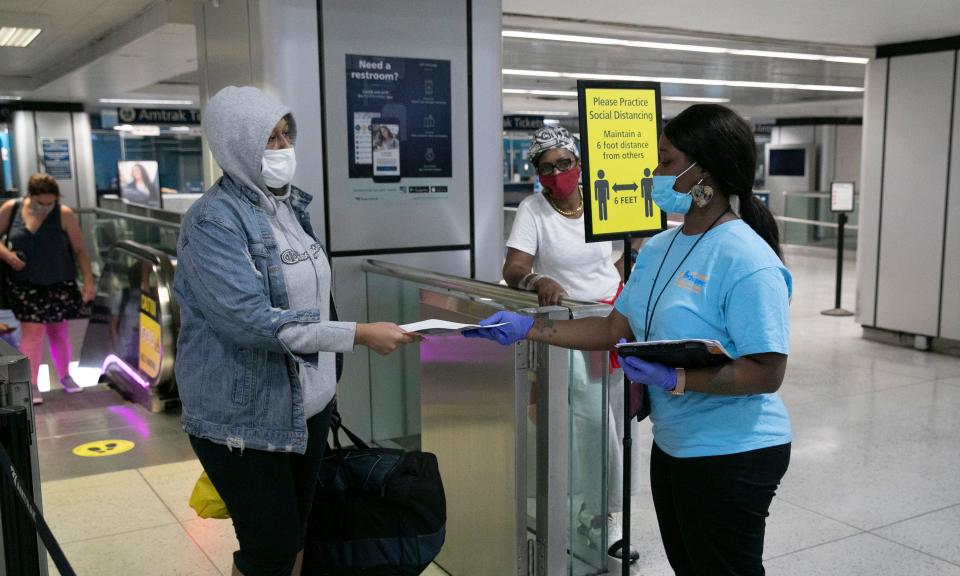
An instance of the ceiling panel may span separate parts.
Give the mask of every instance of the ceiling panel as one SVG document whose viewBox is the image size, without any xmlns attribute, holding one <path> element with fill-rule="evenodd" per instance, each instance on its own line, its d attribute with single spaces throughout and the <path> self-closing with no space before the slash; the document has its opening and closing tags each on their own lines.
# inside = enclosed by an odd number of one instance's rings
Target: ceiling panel
<svg viewBox="0 0 960 576">
<path fill-rule="evenodd" d="M 580 0 L 552 0 L 548 4 L 540 0 L 502 0 L 504 13 L 559 17 L 581 22 L 587 20 L 647 27 L 661 27 L 702 32 L 771 38 L 816 43 L 829 43 L 868 46 L 943 37 L 960 34 L 960 0 L 727 0 L 723 1 L 685 0 L 626 2 L 622 0 L 591 0 L 588 6 Z"/>
<path fill-rule="evenodd" d="M 2 11 L 19 12 L 36 12 L 40 3 L 38 0 L 4 0 L 2 3 Z"/>
<path fill-rule="evenodd" d="M 30 46 L 24 49 L 0 48 L 0 76 L 23 76 L 38 77 L 46 69 L 93 42 L 113 29 L 124 24 L 133 16 L 153 4 L 156 0 L 34 0 L 30 2 L 15 0 L 1 0 L 0 5 L 0 26 L 5 21 L 4 13 L 13 13 L 20 17 L 34 17 L 44 21 L 43 31 Z"/>
<path fill-rule="evenodd" d="M 503 80 L 504 89 L 576 91 L 576 74 L 605 74 L 659 78 L 777 83 L 863 88 L 865 65 L 860 64 L 661 49 L 645 47 L 595 44 L 539 39 L 504 37 L 503 42 L 503 69 L 560 73 L 575 76 L 559 78 L 505 74 Z M 754 50 L 867 58 L 873 49 L 851 46 L 814 46 L 810 44 L 749 37 L 708 35 L 586 22 L 574 23 L 558 19 L 504 16 L 503 30 L 585 36 L 593 38 L 703 46 L 728 50 Z M 804 90 L 762 87 L 739 87 L 663 82 L 662 89 L 663 96 L 726 98 L 731 106 L 741 109 L 757 107 L 787 106 L 791 114 L 798 113 L 798 105 L 810 104 L 812 109 L 825 109 L 820 103 L 862 101 L 862 93 L 825 90 Z M 508 95 L 505 99 L 505 111 L 514 113 L 518 107 L 538 109 L 537 102 L 548 103 L 547 110 L 558 110 L 576 114 L 576 98 Z"/>
<path fill-rule="evenodd" d="M 196 35 L 194 26 L 186 24 L 168 23 L 107 54 L 56 79 L 37 89 L 32 96 L 43 99 L 87 101 L 95 101 L 99 98 L 118 98 L 161 82 L 169 78 L 177 77 L 196 71 Z"/>
</svg>

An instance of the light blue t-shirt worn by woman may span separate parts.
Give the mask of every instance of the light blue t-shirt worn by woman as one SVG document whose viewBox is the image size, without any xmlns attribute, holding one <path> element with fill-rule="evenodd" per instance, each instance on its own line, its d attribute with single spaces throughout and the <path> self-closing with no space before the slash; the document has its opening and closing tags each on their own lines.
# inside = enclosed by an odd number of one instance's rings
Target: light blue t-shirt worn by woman
<svg viewBox="0 0 960 576">
<path fill-rule="evenodd" d="M 733 220 L 719 225 L 708 231 L 679 268 L 680 263 L 700 236 L 685 236 L 680 229 L 668 230 L 650 239 L 643 248 L 627 284 L 616 302 L 616 309 L 628 319 L 636 340 L 643 340 L 648 300 L 653 289 L 650 308 L 665 287 L 653 314 L 648 340 L 710 339 L 719 341 L 733 358 L 762 353 L 789 353 L 789 300 L 792 289 L 792 276 L 766 242 L 741 220 Z M 785 444 L 792 440 L 790 422 L 783 402 L 777 393 L 728 396 L 688 391 L 677 397 L 656 387 L 650 387 L 651 415 L 655 443 L 673 457 L 692 457 L 726 455 Z M 663 258 L 675 234 L 675 239 L 664 263 Z M 654 280 L 662 261 L 663 265 L 655 287 Z"/>
</svg>

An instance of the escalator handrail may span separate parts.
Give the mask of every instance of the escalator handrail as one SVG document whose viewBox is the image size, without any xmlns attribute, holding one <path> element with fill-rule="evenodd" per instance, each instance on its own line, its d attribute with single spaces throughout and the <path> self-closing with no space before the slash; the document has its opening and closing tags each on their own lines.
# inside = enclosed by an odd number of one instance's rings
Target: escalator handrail
<svg viewBox="0 0 960 576">
<path fill-rule="evenodd" d="M 178 230 L 181 228 L 180 223 L 170 222 L 149 217 L 130 213 L 122 212 L 101 208 L 93 208 L 88 210 L 99 216 L 105 216 L 113 218 L 119 218 L 133 220 L 163 227 L 173 228 Z"/>
</svg>

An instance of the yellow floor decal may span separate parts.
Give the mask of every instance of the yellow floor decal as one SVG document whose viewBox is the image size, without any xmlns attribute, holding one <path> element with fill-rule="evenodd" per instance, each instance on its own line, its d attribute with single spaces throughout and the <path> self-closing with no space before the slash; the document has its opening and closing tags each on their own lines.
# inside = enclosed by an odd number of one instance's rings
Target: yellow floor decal
<svg viewBox="0 0 960 576">
<path fill-rule="evenodd" d="M 128 451 L 134 448 L 135 444 L 129 440 L 106 440 L 90 442 L 78 446 L 73 449 L 73 455 L 84 457 L 100 457 L 117 455 Z"/>
</svg>

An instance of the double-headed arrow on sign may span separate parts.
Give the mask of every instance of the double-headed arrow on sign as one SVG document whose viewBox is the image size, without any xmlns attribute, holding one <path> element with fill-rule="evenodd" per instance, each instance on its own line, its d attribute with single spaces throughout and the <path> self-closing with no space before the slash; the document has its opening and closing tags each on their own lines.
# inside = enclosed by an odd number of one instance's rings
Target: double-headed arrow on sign
<svg viewBox="0 0 960 576">
<path fill-rule="evenodd" d="M 615 184 L 612 189 L 616 192 L 625 191 L 636 191 L 638 187 L 634 182 L 629 184 Z"/>
</svg>

